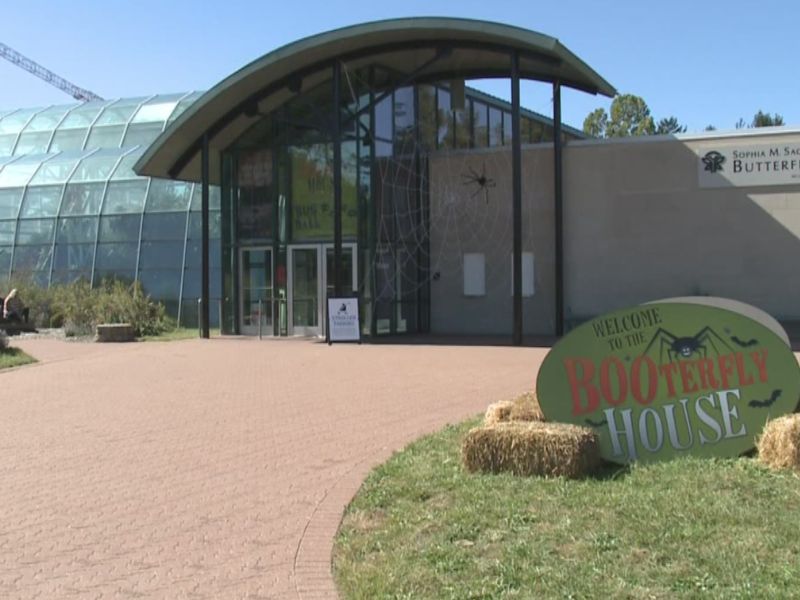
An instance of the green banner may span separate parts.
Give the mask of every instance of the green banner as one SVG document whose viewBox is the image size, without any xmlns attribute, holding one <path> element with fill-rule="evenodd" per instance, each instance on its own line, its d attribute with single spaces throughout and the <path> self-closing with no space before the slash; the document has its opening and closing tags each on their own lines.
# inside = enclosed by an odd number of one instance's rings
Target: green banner
<svg viewBox="0 0 800 600">
<path fill-rule="evenodd" d="M 547 420 L 593 427 L 600 439 L 603 457 L 614 462 L 655 461 L 686 455 L 732 457 L 752 449 L 767 420 L 795 411 L 800 397 L 800 368 L 788 344 L 771 329 L 739 313 L 707 305 L 666 301 L 618 311 L 595 319 L 576 328 L 555 345 L 544 360 L 537 379 L 537 396 Z"/>
<path fill-rule="evenodd" d="M 294 147 L 290 149 L 291 163 L 291 191 L 292 236 L 294 241 L 313 240 L 332 240 L 334 225 L 333 158 L 333 144 L 314 144 L 306 147 Z M 357 232 L 357 222 L 358 208 L 355 169 L 348 168 L 349 160 L 343 164 L 342 191 L 342 231 L 344 237 L 355 237 Z"/>
</svg>

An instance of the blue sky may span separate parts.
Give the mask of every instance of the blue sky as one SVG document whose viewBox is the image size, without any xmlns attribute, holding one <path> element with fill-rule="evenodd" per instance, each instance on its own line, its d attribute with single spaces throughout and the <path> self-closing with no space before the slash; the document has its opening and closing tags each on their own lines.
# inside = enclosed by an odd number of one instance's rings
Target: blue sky
<svg viewBox="0 0 800 600">
<path fill-rule="evenodd" d="M 674 115 L 692 131 L 701 131 L 707 124 L 730 130 L 741 116 L 749 121 L 758 109 L 782 114 L 787 124 L 800 126 L 800 83 L 797 46 L 800 3 L 795 0 L 642 1 L 638 0 L 483 1 L 407 0 L 395 4 L 373 0 L 281 2 L 242 0 L 211 2 L 180 0 L 95 1 L 85 0 L 4 2 L 0 32 L 1 41 L 78 85 L 107 98 L 206 89 L 247 63 L 282 45 L 308 35 L 365 21 L 406 16 L 452 16 L 505 22 L 556 37 L 622 92 L 643 96 L 656 119 Z M 0 109 L 70 103 L 72 98 L 0 58 Z M 609 107 L 610 100 L 572 91 L 563 93 L 563 121 L 579 128 L 586 114 L 598 106 Z M 522 89 L 524 106 L 549 115 L 551 109 L 551 87 L 527 81 Z M 510 96 L 507 80 L 476 86 L 502 97 Z"/>
</svg>

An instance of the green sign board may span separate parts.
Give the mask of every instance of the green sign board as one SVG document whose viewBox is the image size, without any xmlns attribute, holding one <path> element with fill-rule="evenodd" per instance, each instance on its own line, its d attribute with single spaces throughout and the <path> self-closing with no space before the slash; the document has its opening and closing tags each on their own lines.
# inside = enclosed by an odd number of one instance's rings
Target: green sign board
<svg viewBox="0 0 800 600">
<path fill-rule="evenodd" d="M 546 419 L 592 427 L 599 436 L 603 457 L 616 463 L 657 461 L 684 455 L 732 457 L 752 449 L 767 420 L 795 411 L 800 397 L 800 366 L 786 341 L 770 327 L 745 315 L 761 313 L 752 307 L 746 313 L 720 308 L 710 300 L 708 304 L 664 301 L 610 313 L 577 327 L 554 346 L 543 362 L 537 380 L 537 395 Z"/>
</svg>

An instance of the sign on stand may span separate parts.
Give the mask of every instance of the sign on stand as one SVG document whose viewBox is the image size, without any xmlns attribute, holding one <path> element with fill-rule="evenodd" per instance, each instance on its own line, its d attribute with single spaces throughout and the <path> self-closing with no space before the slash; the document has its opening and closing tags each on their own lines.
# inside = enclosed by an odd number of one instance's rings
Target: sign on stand
<svg viewBox="0 0 800 600">
<path fill-rule="evenodd" d="M 327 301 L 328 324 L 327 333 L 327 340 L 329 344 L 336 342 L 360 342 L 360 329 L 358 299 L 357 297 L 334 298 L 330 297 Z"/>
</svg>

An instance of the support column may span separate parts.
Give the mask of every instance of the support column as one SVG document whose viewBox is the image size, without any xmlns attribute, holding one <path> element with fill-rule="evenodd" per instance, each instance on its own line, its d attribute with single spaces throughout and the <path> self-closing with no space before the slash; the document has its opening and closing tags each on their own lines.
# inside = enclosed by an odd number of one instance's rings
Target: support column
<svg viewBox="0 0 800 600">
<path fill-rule="evenodd" d="M 511 62 L 512 133 L 512 188 L 513 220 L 513 252 L 512 256 L 513 274 L 512 290 L 513 294 L 513 326 L 512 341 L 514 345 L 522 345 L 523 336 L 522 283 L 522 241 L 521 170 L 520 98 L 519 55 L 516 51 L 512 53 Z"/>
<path fill-rule="evenodd" d="M 202 230 L 201 267 L 202 271 L 201 288 L 201 304 L 199 318 L 201 322 L 201 336 L 206 339 L 210 338 L 209 329 L 210 302 L 209 269 L 209 143 L 208 134 L 204 133 L 202 140 L 201 155 L 201 183 L 202 187 L 201 202 L 201 220 Z"/>
<path fill-rule="evenodd" d="M 333 139 L 334 149 L 333 154 L 334 219 L 334 266 L 333 281 L 334 293 L 339 298 L 342 294 L 341 267 L 342 263 L 342 180 L 341 173 L 342 169 L 341 146 L 341 63 L 337 59 L 333 65 Z M 324 301 L 327 307 L 327 297 Z"/>
<path fill-rule="evenodd" d="M 556 335 L 560 337 L 564 334 L 564 269 L 563 246 L 563 168 L 562 145 L 561 116 L 561 83 L 557 79 L 553 84 L 553 111 L 554 133 L 554 155 L 555 235 L 555 311 Z"/>
</svg>

